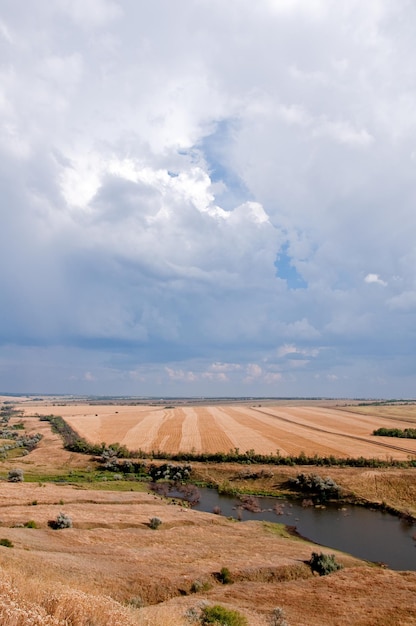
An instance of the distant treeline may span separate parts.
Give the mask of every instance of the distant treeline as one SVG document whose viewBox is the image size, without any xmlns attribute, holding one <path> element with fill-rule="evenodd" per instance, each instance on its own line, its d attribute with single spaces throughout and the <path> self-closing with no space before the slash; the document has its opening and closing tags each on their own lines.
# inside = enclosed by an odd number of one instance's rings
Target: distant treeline
<svg viewBox="0 0 416 626">
<path fill-rule="evenodd" d="M 396 428 L 385 428 L 383 427 L 373 431 L 373 435 L 378 436 L 383 436 L 403 438 L 416 439 L 416 428 L 407 428 L 403 430 Z"/>
<path fill-rule="evenodd" d="M 410 400 L 396 399 L 389 399 L 391 400 L 386 400 L 368 401 L 360 402 L 355 406 L 381 406 L 398 405 L 402 406 L 414 405 L 416 402 L 414 399 Z"/>
<path fill-rule="evenodd" d="M 306 455 L 303 451 L 298 455 L 280 455 L 279 450 L 274 454 L 259 454 L 252 449 L 242 453 L 238 448 L 225 452 L 208 453 L 198 452 L 179 452 L 174 454 L 161 451 L 144 452 L 143 450 L 130 450 L 125 446 L 118 443 L 111 443 L 91 444 L 70 427 L 61 416 L 48 415 L 39 417 L 43 421 L 50 421 L 53 430 L 62 436 L 65 449 L 75 452 L 97 456 L 101 456 L 106 452 L 111 452 L 112 456 L 121 459 L 156 459 L 180 462 L 194 462 L 217 463 L 229 462 L 243 464 L 256 464 L 294 466 L 302 465 L 331 467 L 335 466 L 348 467 L 399 467 L 403 468 L 416 467 L 416 456 L 412 459 L 405 461 L 396 460 L 391 458 L 385 460 L 377 458 L 355 457 L 341 458 L 333 456 Z"/>
</svg>

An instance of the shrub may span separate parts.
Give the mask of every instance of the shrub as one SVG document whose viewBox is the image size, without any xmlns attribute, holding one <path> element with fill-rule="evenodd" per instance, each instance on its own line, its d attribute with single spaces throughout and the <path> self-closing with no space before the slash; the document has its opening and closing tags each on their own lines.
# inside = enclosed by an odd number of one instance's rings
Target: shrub
<svg viewBox="0 0 416 626">
<path fill-rule="evenodd" d="M 160 526 L 162 524 L 162 520 L 160 518 L 156 517 L 152 517 L 151 519 L 150 517 L 149 525 L 151 529 L 157 530 Z"/>
<path fill-rule="evenodd" d="M 213 624 L 219 626 L 248 626 L 248 623 L 245 617 L 237 611 L 226 609 L 220 605 L 206 606 L 202 611 L 202 615 L 201 619 L 203 625 Z"/>
<path fill-rule="evenodd" d="M 279 607 L 276 607 L 273 611 L 271 618 L 270 625 L 271 626 L 289 626 L 287 621 L 286 621 L 283 609 Z"/>
<path fill-rule="evenodd" d="M 21 469 L 16 468 L 11 470 L 8 473 L 8 482 L 22 482 L 24 481 L 24 477 L 23 470 Z"/>
<path fill-rule="evenodd" d="M 55 520 L 48 521 L 48 526 L 54 529 L 61 529 L 68 528 L 72 527 L 72 520 L 69 516 L 62 512 L 60 512 Z"/>
<path fill-rule="evenodd" d="M 178 465 L 176 466 L 169 463 L 159 466 L 151 465 L 148 472 L 152 480 L 152 481 L 156 482 L 158 480 L 172 480 L 176 482 L 181 481 L 185 481 L 190 477 L 192 470 L 191 466 L 187 464 L 185 465 Z"/>
<path fill-rule="evenodd" d="M 7 538 L 1 538 L 0 541 L 0 546 L 9 547 L 7 548 L 12 548 L 13 546 L 13 545 L 12 541 Z"/>
<path fill-rule="evenodd" d="M 127 601 L 127 605 L 129 605 L 135 608 L 143 608 L 145 605 L 145 603 L 142 597 L 142 596 L 139 595 L 131 598 Z"/>
<path fill-rule="evenodd" d="M 327 575 L 335 571 L 342 569 L 342 565 L 336 561 L 336 558 L 334 554 L 325 554 L 321 552 L 320 554 L 313 552 L 311 558 L 308 563 L 310 566 L 313 572 L 317 572 L 320 576 Z"/>
<path fill-rule="evenodd" d="M 217 489 L 219 494 L 221 495 L 236 496 L 238 493 L 237 489 L 233 486 L 231 484 L 228 480 L 226 480 L 219 484 Z"/>
<path fill-rule="evenodd" d="M 233 583 L 233 581 L 232 576 L 230 571 L 227 567 L 223 567 L 220 571 L 216 576 L 217 580 L 223 584 L 229 584 Z"/>
<path fill-rule="evenodd" d="M 290 479 L 290 484 L 297 490 L 318 496 L 321 500 L 325 500 L 329 498 L 337 498 L 341 495 L 342 491 L 341 487 L 331 478 L 329 477 L 322 478 L 321 476 L 314 474 L 307 474 L 301 473 L 294 479 Z"/>
<path fill-rule="evenodd" d="M 24 525 L 24 527 L 29 528 L 37 528 L 37 525 L 35 521 L 33 520 L 28 520 Z"/>
<path fill-rule="evenodd" d="M 192 584 L 191 587 L 191 592 L 194 593 L 204 592 L 208 591 L 212 588 L 212 584 L 210 582 L 206 581 L 195 580 Z"/>
</svg>

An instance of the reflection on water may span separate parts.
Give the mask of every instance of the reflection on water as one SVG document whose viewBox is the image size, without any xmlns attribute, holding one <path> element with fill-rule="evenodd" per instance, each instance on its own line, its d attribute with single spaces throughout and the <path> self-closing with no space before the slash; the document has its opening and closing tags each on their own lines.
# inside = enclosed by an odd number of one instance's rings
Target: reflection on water
<svg viewBox="0 0 416 626">
<path fill-rule="evenodd" d="M 416 551 L 415 526 L 390 514 L 351 505 L 332 505 L 325 508 L 304 507 L 298 502 L 269 497 L 258 497 L 260 512 L 255 512 L 244 509 L 237 498 L 221 495 L 215 490 L 201 487 L 201 501 L 193 508 L 207 512 L 220 511 L 222 515 L 243 520 L 265 520 L 294 526 L 301 535 L 319 544 L 343 551 L 366 560 L 385 563 L 390 569 L 403 570 L 416 570 Z"/>
</svg>

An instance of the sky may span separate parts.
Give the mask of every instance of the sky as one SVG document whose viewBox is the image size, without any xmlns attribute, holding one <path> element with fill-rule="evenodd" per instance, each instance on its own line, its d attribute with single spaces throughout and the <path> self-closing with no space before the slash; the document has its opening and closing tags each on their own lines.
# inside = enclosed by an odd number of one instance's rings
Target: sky
<svg viewBox="0 0 416 626">
<path fill-rule="evenodd" d="M 416 151 L 416 2 L 407 0 L 109 0 L 0 0 L 0 392 L 23 393 L 160 396 L 297 396 L 410 398 L 416 396 Z"/>
</svg>

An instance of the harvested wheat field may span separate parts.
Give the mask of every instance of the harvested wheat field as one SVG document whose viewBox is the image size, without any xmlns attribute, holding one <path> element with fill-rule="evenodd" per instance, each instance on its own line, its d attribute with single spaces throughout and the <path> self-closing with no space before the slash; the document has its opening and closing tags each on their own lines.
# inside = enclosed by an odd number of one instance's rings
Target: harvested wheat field
<svg viewBox="0 0 416 626">
<path fill-rule="evenodd" d="M 416 411 L 405 410 L 402 417 L 399 409 L 395 415 L 386 415 L 381 411 L 364 412 L 355 407 L 350 410 L 345 408 L 310 406 L 257 406 L 224 404 L 212 406 L 185 406 L 166 408 L 151 406 L 103 406 L 73 405 L 54 407 L 47 406 L 25 407 L 25 415 L 55 413 L 61 415 L 79 435 L 92 443 L 120 443 L 133 450 L 158 451 L 169 453 L 186 452 L 228 452 L 237 448 L 242 452 L 252 450 L 260 454 L 297 455 L 301 452 L 310 455 L 345 457 L 368 457 L 405 459 L 416 454 L 416 440 L 372 436 L 372 432 L 381 426 L 404 429 L 416 425 Z"/>
</svg>

